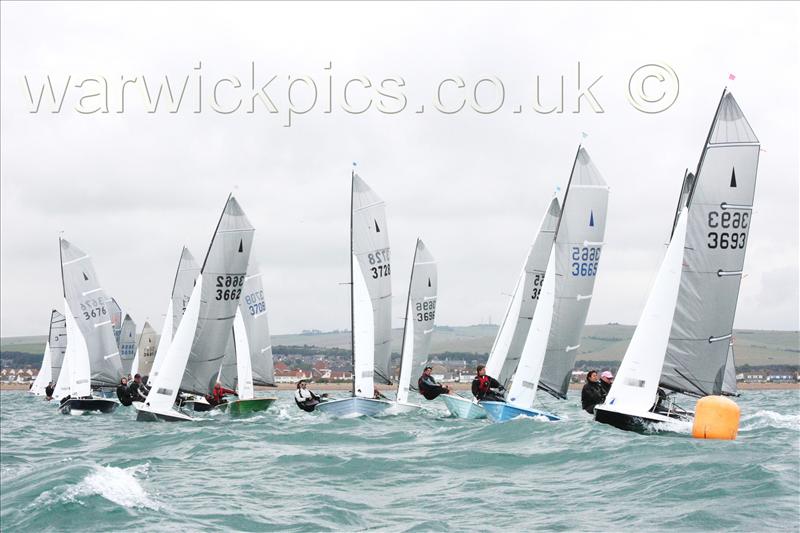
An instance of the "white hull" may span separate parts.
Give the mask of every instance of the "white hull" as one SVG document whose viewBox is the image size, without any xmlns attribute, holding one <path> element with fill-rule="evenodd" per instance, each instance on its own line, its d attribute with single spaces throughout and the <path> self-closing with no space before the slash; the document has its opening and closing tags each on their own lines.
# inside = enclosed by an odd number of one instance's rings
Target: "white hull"
<svg viewBox="0 0 800 533">
<path fill-rule="evenodd" d="M 339 418 L 350 418 L 364 416 L 375 416 L 379 414 L 384 414 L 387 409 L 392 406 L 392 402 L 385 400 L 373 399 L 357 397 L 351 397 L 342 399 L 328 400 L 317 405 L 315 411 Z"/>
<path fill-rule="evenodd" d="M 165 411 L 161 411 L 153 409 L 140 402 L 133 402 L 133 405 L 137 412 L 137 421 L 194 421 L 193 418 L 181 412 L 171 409 Z"/>
<path fill-rule="evenodd" d="M 395 400 L 391 402 L 391 406 L 385 410 L 386 414 L 396 415 L 401 414 L 405 414 L 417 412 L 424 409 L 423 406 L 406 402 L 399 402 Z"/>
</svg>

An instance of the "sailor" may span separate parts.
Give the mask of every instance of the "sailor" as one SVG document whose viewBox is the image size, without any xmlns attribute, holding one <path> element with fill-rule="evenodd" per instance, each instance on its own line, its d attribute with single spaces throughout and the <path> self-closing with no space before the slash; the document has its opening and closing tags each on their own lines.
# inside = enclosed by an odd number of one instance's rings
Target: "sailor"
<svg viewBox="0 0 800 533">
<path fill-rule="evenodd" d="M 141 375 L 137 373 L 134 377 L 133 381 L 129 385 L 128 390 L 131 402 L 144 402 L 146 393 L 142 389 Z"/>
<path fill-rule="evenodd" d="M 448 386 L 437 383 L 431 374 L 432 370 L 432 366 L 425 366 L 423 373 L 418 380 L 418 392 L 428 400 L 433 400 L 442 394 L 449 394 L 452 392 Z"/>
<path fill-rule="evenodd" d="M 598 379 L 598 374 L 596 370 L 590 370 L 587 375 L 587 380 L 582 390 L 581 396 L 582 406 L 583 409 L 590 414 L 593 414 L 595 405 L 603 403 L 605 399 L 605 394 L 603 388 Z"/>
<path fill-rule="evenodd" d="M 123 377 L 120 381 L 120 385 L 117 387 L 116 392 L 118 398 L 120 402 L 123 406 L 130 406 L 132 403 L 132 401 L 127 381 L 127 378 Z"/>
<path fill-rule="evenodd" d="M 490 376 L 486 375 L 485 365 L 478 365 L 476 369 L 477 373 L 472 382 L 472 394 L 480 401 L 495 401 L 504 402 L 505 400 L 502 393 L 505 389 L 498 381 Z"/>
<path fill-rule="evenodd" d="M 227 402 L 224 397 L 227 394 L 237 395 L 238 394 L 234 391 L 226 388 L 222 386 L 220 382 L 216 382 L 211 396 L 207 396 L 208 401 L 212 406 L 216 406 Z"/>
<path fill-rule="evenodd" d="M 323 393 L 322 397 L 314 393 L 309 389 L 307 387 L 307 382 L 304 380 L 300 380 L 297 384 L 297 389 L 294 396 L 296 404 L 303 410 L 311 413 L 319 403 L 323 401 L 322 399 L 328 395 Z"/>
<path fill-rule="evenodd" d="M 604 398 L 607 396 L 610 390 L 613 383 L 614 377 L 613 373 L 607 370 L 600 373 L 600 384 L 603 390 Z"/>
<path fill-rule="evenodd" d="M 45 389 L 46 400 L 49 401 L 53 399 L 54 387 L 53 383 L 54 382 L 50 381 Z"/>
</svg>

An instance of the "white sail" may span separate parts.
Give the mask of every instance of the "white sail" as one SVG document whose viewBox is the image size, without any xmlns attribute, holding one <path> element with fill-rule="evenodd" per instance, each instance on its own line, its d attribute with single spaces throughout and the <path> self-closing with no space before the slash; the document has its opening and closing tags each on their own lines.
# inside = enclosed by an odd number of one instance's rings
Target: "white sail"
<svg viewBox="0 0 800 533">
<path fill-rule="evenodd" d="M 62 364 L 58 379 L 55 384 L 55 390 L 54 388 L 53 398 L 60 400 L 70 394 L 70 387 L 72 378 L 72 374 L 70 360 L 70 353 L 65 345 L 65 352 L 62 360 Z"/>
<path fill-rule="evenodd" d="M 390 361 L 391 357 L 391 275 L 390 252 L 385 209 L 385 204 L 377 195 L 356 173 L 352 175 L 351 251 L 353 256 L 353 293 L 356 287 L 356 270 L 361 272 L 361 279 L 370 297 L 369 311 L 373 314 L 371 348 L 357 342 L 354 346 L 354 358 L 360 357 L 359 352 L 372 361 L 374 366 L 374 374 L 372 379 L 381 383 L 391 383 Z M 357 341 L 367 339 L 353 339 Z"/>
<path fill-rule="evenodd" d="M 401 354 L 401 370 L 398 383 L 397 402 L 407 403 L 410 390 L 413 378 L 421 375 L 427 362 L 433 333 L 437 300 L 438 276 L 435 259 L 422 241 L 418 238 L 416 246 L 410 281 Z"/>
<path fill-rule="evenodd" d="M 136 325 L 130 315 L 126 314 L 123 320 L 118 344 L 119 348 L 121 362 L 124 375 L 133 375 L 131 372 L 136 352 L 137 341 L 136 334 Z"/>
<path fill-rule="evenodd" d="M 553 198 L 540 224 L 536 238 L 529 251 L 507 312 L 496 338 L 486 365 L 486 373 L 507 387 L 519 363 L 521 356 L 541 293 L 545 270 L 553 245 L 555 232 L 561 212 L 557 198 Z"/>
<path fill-rule="evenodd" d="M 119 346 L 124 314 L 121 307 L 113 297 L 107 300 L 107 307 L 115 340 Z"/>
<path fill-rule="evenodd" d="M 672 390 L 696 396 L 723 393 L 729 348 L 752 216 L 760 146 L 759 142 L 731 93 L 725 91 L 718 106 L 694 179 L 689 184 L 691 189 L 686 202 L 691 211 L 689 217 L 681 283 L 660 385 Z"/>
<path fill-rule="evenodd" d="M 194 338 L 199 316 L 201 301 L 202 275 L 198 275 L 195 286 L 180 324 L 169 346 L 169 350 L 161 362 L 158 375 L 153 375 L 149 382 L 151 388 L 144 405 L 155 411 L 165 411 L 171 409 L 176 399 Z"/>
<path fill-rule="evenodd" d="M 134 375 L 139 374 L 139 358 L 140 360 L 138 345 L 137 346 L 136 351 L 132 362 L 131 369 L 129 373 L 132 376 L 136 376 Z"/>
<path fill-rule="evenodd" d="M 172 338 L 176 332 L 191 296 L 196 279 L 200 272 L 200 268 L 187 248 L 183 247 L 177 268 L 161 334 L 151 372 L 151 377 L 155 377 L 159 371 L 160 365 L 169 350 Z"/>
<path fill-rule="evenodd" d="M 139 340 L 137 347 L 137 352 L 138 362 L 134 374 L 138 373 L 142 376 L 150 376 L 158 344 L 157 335 L 155 331 L 149 323 L 145 321 Z"/>
<path fill-rule="evenodd" d="M 67 300 L 64 300 L 68 341 L 65 359 L 69 359 L 68 386 L 68 394 L 74 398 L 78 398 L 91 396 L 91 372 L 89 348 L 81 330 L 70 310 Z"/>
<path fill-rule="evenodd" d="M 508 396 L 508 403 L 514 406 L 528 409 L 532 408 L 546 352 L 549 334 L 552 324 L 555 299 L 555 253 L 551 253 L 546 268 L 538 304 L 534 315 L 527 332 L 527 336 Z"/>
<path fill-rule="evenodd" d="M 198 322 L 193 343 L 181 384 L 181 390 L 196 394 L 211 394 L 217 378 L 244 285 L 253 237 L 254 229 L 235 198 L 230 195 L 221 215 L 202 268 L 203 283 Z"/>
<path fill-rule="evenodd" d="M 374 386 L 374 317 L 371 300 L 364 276 L 358 265 L 358 261 L 354 253 L 351 259 L 353 263 L 353 272 L 352 307 L 354 363 L 354 396 L 373 398 Z"/>
<path fill-rule="evenodd" d="M 33 395 L 41 396 L 45 395 L 45 390 L 52 378 L 52 359 L 49 342 L 48 340 L 44 349 L 42 363 L 39 372 L 32 385 L 30 391 Z"/>
<path fill-rule="evenodd" d="M 237 347 L 234 338 L 233 328 L 231 328 L 228 338 L 224 353 L 216 380 L 224 387 L 233 390 L 237 389 L 238 374 L 237 373 Z"/>
<path fill-rule="evenodd" d="M 274 367 L 271 340 L 269 329 L 268 312 L 260 273 L 256 262 L 251 259 L 238 307 L 245 329 L 250 357 L 250 365 L 253 384 L 258 385 L 274 385 Z M 236 339 L 238 349 L 239 338 Z"/>
<path fill-rule="evenodd" d="M 556 234 L 555 247 L 555 272 L 556 280 L 554 317 L 539 385 L 542 389 L 559 398 L 566 398 L 572 371 L 580 346 L 580 340 L 590 305 L 604 239 L 609 189 L 585 149 L 581 147 L 578 151 L 562 205 L 562 211 Z"/>
<path fill-rule="evenodd" d="M 81 336 L 80 341 L 87 346 L 90 360 L 91 381 L 93 386 L 116 386 L 123 374 L 119 351 L 112 329 L 112 322 L 106 305 L 109 300 L 99 282 L 89 256 L 84 252 L 64 239 L 60 239 L 63 289 L 66 303 L 65 313 L 69 327 L 71 314 L 73 323 L 77 326 Z M 67 327 L 68 347 L 73 344 L 70 331 Z M 75 370 L 75 361 L 73 360 L 73 373 Z"/>
<path fill-rule="evenodd" d="M 723 395 L 738 396 L 736 377 L 735 358 L 734 354 L 733 341 L 729 345 L 728 354 L 724 374 L 724 378 L 721 391 Z"/>
<path fill-rule="evenodd" d="M 665 350 L 667 345 L 680 284 L 687 225 L 690 210 L 686 209 L 680 215 L 671 240 L 638 323 L 614 381 L 604 403 L 614 406 L 616 410 L 632 414 L 648 412 L 654 404 L 664 361 Z"/>
<path fill-rule="evenodd" d="M 238 396 L 240 400 L 252 399 L 255 397 L 251 362 L 251 349 L 248 339 L 245 323 L 242 316 L 241 307 L 239 307 L 236 312 L 233 325 L 234 341 L 236 357 L 236 369 L 238 378 L 236 383 Z"/>
<path fill-rule="evenodd" d="M 51 362 L 52 366 L 51 381 L 55 384 L 59 379 L 67 343 L 66 327 L 65 316 L 56 310 L 51 311 L 51 322 L 49 334 L 49 343 L 51 354 Z"/>
</svg>

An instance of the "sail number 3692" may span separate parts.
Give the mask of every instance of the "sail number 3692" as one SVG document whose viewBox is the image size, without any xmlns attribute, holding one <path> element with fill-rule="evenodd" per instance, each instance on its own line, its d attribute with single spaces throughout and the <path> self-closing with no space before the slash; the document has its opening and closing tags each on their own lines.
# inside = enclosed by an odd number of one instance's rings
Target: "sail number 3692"
<svg viewBox="0 0 800 533">
<path fill-rule="evenodd" d="M 231 300 L 238 300 L 241 294 L 241 288 L 244 283 L 245 275 L 218 275 L 216 278 L 216 294 L 215 299 L 228 301 Z"/>
</svg>

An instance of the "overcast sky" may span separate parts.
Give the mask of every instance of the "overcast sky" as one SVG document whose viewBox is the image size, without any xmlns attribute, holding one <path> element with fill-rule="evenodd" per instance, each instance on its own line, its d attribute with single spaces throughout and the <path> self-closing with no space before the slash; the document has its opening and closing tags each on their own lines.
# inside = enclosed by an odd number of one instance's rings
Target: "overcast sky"
<svg viewBox="0 0 800 533">
<path fill-rule="evenodd" d="M 696 167 L 722 88 L 729 86 L 762 144 L 755 203 L 735 328 L 798 329 L 798 118 L 798 9 L 789 4 L 530 4 L 300 4 L 18 4 L 2 2 L 1 227 L 2 336 L 46 334 L 50 309 L 62 307 L 57 237 L 60 233 L 90 254 L 104 287 L 141 325 L 147 318 L 159 332 L 181 247 L 185 243 L 201 262 L 228 192 L 234 192 L 256 229 L 254 253 L 262 267 L 273 333 L 349 327 L 348 276 L 350 171 L 355 161 L 360 174 L 386 202 L 392 253 L 395 328 L 401 326 L 414 240 L 420 235 L 439 262 L 438 325 L 463 325 L 500 320 L 539 221 L 556 186 L 565 187 L 578 143 L 582 141 L 611 189 L 605 246 L 588 321 L 636 323 L 665 249 L 684 169 Z M 667 65 L 677 76 L 679 89 L 673 105 L 659 114 L 637 110 L 628 88 L 632 73 L 647 64 Z M 440 82 L 459 77 L 466 82 L 463 91 L 450 81 L 442 87 L 443 109 L 452 111 L 480 78 L 495 77 L 503 82 L 506 102 L 495 113 L 480 113 L 469 106 L 451 115 L 437 109 L 434 102 Z M 167 75 L 176 95 L 187 79 L 184 99 L 175 114 L 164 101 L 149 114 L 142 75 L 152 98 Z M 650 78 L 645 85 L 649 99 L 666 108 L 673 82 Z M 534 107 L 538 74 L 543 108 L 556 104 L 564 76 L 564 113 L 537 114 Z M 478 109 L 489 111 L 500 94 L 487 81 L 478 90 Z M 389 83 L 387 92 L 406 97 L 406 107 L 396 114 L 402 100 L 380 97 L 375 87 L 387 78 L 403 79 L 404 87 Z M 49 74 L 58 101 L 72 76 L 59 113 L 46 89 L 37 113 L 32 111 Z M 253 62 L 257 87 L 267 83 L 275 114 L 250 92 Z M 312 105 L 309 78 L 317 85 L 318 98 L 311 111 L 288 118 L 288 88 L 297 111 Z M 586 96 L 576 114 L 578 62 L 583 89 L 589 86 L 602 114 Z M 108 113 L 102 96 L 80 99 L 101 91 L 85 78 L 107 79 Z M 129 84 L 121 110 L 123 78 L 138 80 Z"/>
</svg>

